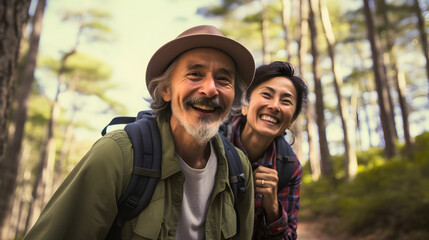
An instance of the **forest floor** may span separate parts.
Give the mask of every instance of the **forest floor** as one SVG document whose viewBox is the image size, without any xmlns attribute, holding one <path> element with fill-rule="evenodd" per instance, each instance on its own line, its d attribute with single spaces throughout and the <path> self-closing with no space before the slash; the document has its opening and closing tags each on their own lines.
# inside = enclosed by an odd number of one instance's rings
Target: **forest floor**
<svg viewBox="0 0 429 240">
<path fill-rule="evenodd" d="M 384 238 L 384 234 L 380 233 L 373 234 L 368 236 L 351 236 L 347 234 L 335 235 L 331 235 L 325 229 L 324 225 L 320 222 L 313 220 L 300 220 L 298 226 L 297 232 L 298 236 L 297 240 L 379 240 Z"/>
</svg>

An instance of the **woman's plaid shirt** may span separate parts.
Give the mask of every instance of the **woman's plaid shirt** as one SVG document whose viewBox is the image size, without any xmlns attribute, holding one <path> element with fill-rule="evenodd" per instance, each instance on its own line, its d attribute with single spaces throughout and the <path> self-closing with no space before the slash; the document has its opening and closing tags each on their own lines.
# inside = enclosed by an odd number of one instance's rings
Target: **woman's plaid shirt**
<svg viewBox="0 0 429 240">
<path fill-rule="evenodd" d="M 278 192 L 279 205 L 283 215 L 277 220 L 271 224 L 267 224 L 265 218 L 264 210 L 262 207 L 262 196 L 257 194 L 255 196 L 255 221 L 253 239 L 282 239 L 293 240 L 297 239 L 297 225 L 298 221 L 297 217 L 299 206 L 300 185 L 302 177 L 302 166 L 296 158 L 294 171 L 290 181 L 286 186 Z M 276 147 L 274 141 L 267 150 L 262 158 L 253 164 L 254 169 L 260 165 L 276 169 Z M 231 140 L 236 147 L 240 148 L 243 152 L 247 154 L 240 140 L 241 129 L 246 124 L 246 117 L 239 117 L 233 120 L 233 128 L 231 136 Z"/>
</svg>

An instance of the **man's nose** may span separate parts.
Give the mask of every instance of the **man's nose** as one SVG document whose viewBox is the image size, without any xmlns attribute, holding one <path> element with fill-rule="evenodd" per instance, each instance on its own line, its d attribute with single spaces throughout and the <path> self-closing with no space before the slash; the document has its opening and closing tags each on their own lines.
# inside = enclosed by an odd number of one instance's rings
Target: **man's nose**
<svg viewBox="0 0 429 240">
<path fill-rule="evenodd" d="M 202 82 L 201 80 L 201 85 L 199 91 L 199 92 L 207 97 L 212 98 L 210 97 L 216 96 L 219 94 L 217 88 L 215 80 L 212 76 L 207 76 Z"/>
</svg>

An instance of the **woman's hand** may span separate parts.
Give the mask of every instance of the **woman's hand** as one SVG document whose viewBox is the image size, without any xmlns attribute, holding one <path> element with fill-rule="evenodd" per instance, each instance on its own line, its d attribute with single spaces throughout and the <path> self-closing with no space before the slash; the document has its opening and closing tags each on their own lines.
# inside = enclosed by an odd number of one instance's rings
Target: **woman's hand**
<svg viewBox="0 0 429 240">
<path fill-rule="evenodd" d="M 255 189 L 255 193 L 263 195 L 262 202 L 262 207 L 265 209 L 266 219 L 270 224 L 280 218 L 278 198 L 277 195 L 278 175 L 277 170 L 262 166 L 258 166 L 253 172 L 254 183 Z"/>
</svg>

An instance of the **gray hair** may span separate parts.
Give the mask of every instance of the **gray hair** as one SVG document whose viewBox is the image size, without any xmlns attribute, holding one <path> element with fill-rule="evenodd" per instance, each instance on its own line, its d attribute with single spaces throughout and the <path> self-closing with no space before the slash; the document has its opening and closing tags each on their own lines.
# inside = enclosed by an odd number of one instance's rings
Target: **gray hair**
<svg viewBox="0 0 429 240">
<path fill-rule="evenodd" d="M 148 86 L 148 90 L 152 97 L 152 99 L 146 99 L 150 104 L 153 114 L 160 118 L 162 120 L 169 120 L 171 116 L 171 109 L 170 102 L 165 102 L 162 96 L 162 91 L 170 87 L 173 73 L 178 61 L 174 60 L 170 65 L 164 72 L 162 75 L 151 80 Z M 239 110 L 241 111 L 242 102 L 242 97 L 246 90 L 246 84 L 242 77 L 237 73 L 235 75 L 235 87 L 234 85 L 235 97 L 232 106 L 232 112 Z"/>
</svg>

